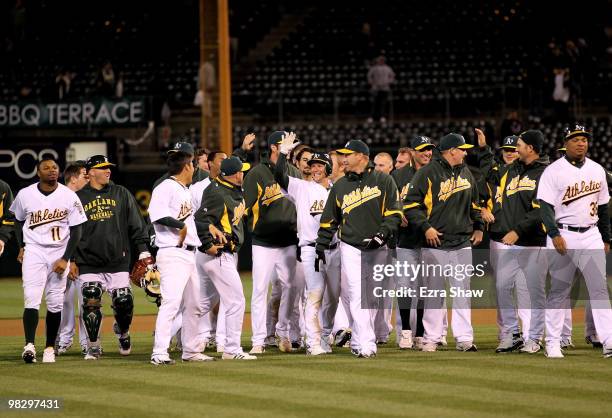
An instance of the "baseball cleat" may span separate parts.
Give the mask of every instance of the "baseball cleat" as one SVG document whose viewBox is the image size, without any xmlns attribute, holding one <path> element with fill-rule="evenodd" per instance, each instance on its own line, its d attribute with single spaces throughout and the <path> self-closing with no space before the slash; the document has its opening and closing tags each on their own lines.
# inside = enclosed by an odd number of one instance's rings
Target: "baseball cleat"
<svg viewBox="0 0 612 418">
<path fill-rule="evenodd" d="M 278 347 L 278 344 L 275 337 L 273 336 L 267 336 L 264 341 L 264 345 L 267 347 Z"/>
<path fill-rule="evenodd" d="M 542 348 L 541 344 L 537 341 L 530 339 L 529 339 L 520 350 L 521 353 L 525 353 L 534 354 L 540 351 Z"/>
<path fill-rule="evenodd" d="M 45 363 L 54 363 L 55 361 L 55 351 L 54 347 L 47 347 L 43 352 L 43 358 L 42 362 Z"/>
<path fill-rule="evenodd" d="M 402 349 L 410 349 L 414 346 L 412 335 L 412 331 L 410 330 L 402 330 L 399 342 L 399 348 Z"/>
<path fill-rule="evenodd" d="M 316 356 L 326 354 L 328 353 L 320 346 L 315 346 L 308 349 L 307 348 L 306 355 Z"/>
<path fill-rule="evenodd" d="M 56 352 L 57 352 L 57 355 L 61 355 L 67 353 L 71 347 L 73 343 L 65 344 L 59 343 L 61 344 L 58 344 Z"/>
<path fill-rule="evenodd" d="M 357 357 L 360 357 L 361 355 L 361 354 L 360 350 L 352 348 L 351 350 L 351 354 Z"/>
<path fill-rule="evenodd" d="M 250 349 L 249 354 L 263 354 L 265 351 L 265 347 L 262 345 L 255 345 L 257 346 L 253 346 L 251 350 Z"/>
<path fill-rule="evenodd" d="M 566 349 L 575 348 L 575 347 L 572 341 L 571 337 L 565 337 L 567 338 L 562 338 L 560 345 L 562 350 Z"/>
<path fill-rule="evenodd" d="M 597 335 L 586 336 L 585 339 L 586 343 L 592 345 L 594 349 L 595 348 L 603 348 L 603 344 L 600 341 Z"/>
<path fill-rule="evenodd" d="M 423 337 L 415 337 L 414 340 L 413 349 L 420 351 L 423 347 Z"/>
<path fill-rule="evenodd" d="M 22 359 L 23 359 L 25 363 L 36 363 L 36 350 L 34 344 L 30 343 L 28 343 L 24 348 L 24 350 L 22 354 Z"/>
<path fill-rule="evenodd" d="M 216 359 L 214 358 L 201 353 L 199 353 L 187 358 L 182 358 L 182 362 L 202 362 L 213 361 Z"/>
<path fill-rule="evenodd" d="M 84 360 L 98 360 L 101 356 L 102 352 L 100 347 L 98 346 L 91 346 L 93 347 L 88 347 L 87 351 L 84 357 Z"/>
<path fill-rule="evenodd" d="M 130 354 L 132 348 L 131 343 L 131 339 L 129 333 L 127 333 L 124 337 L 123 335 L 118 339 L 119 345 L 119 352 L 121 355 L 126 356 Z"/>
<path fill-rule="evenodd" d="M 506 337 L 502 340 L 494 352 L 498 353 L 508 353 L 516 350 L 521 348 L 525 344 L 519 334 L 511 336 Z"/>
<path fill-rule="evenodd" d="M 545 353 L 546 357 L 551 358 L 563 358 L 564 356 L 561 349 L 559 344 L 558 343 L 554 344 L 548 344 L 547 342 Z"/>
<path fill-rule="evenodd" d="M 321 336 L 320 342 L 320 346 L 322 350 L 326 353 L 332 353 L 332 348 L 330 344 L 330 340 L 331 336 Z"/>
<path fill-rule="evenodd" d="M 222 356 L 222 360 L 256 360 L 257 358 L 258 357 L 242 352 L 234 354 L 224 353 Z"/>
<path fill-rule="evenodd" d="M 292 345 L 290 340 L 288 338 L 284 337 L 277 337 L 278 339 L 278 346 L 280 351 L 283 352 L 288 353 L 293 351 Z"/>
<path fill-rule="evenodd" d="M 604 347 L 603 350 L 603 357 L 606 358 L 612 358 L 612 346 L 608 347 Z"/>
<path fill-rule="evenodd" d="M 423 343 L 422 346 L 421 351 L 426 352 L 435 352 L 437 349 L 438 344 L 436 343 L 432 343 L 426 342 L 428 343 Z"/>
<path fill-rule="evenodd" d="M 376 352 L 359 352 L 361 353 L 357 356 L 360 358 L 367 358 L 365 359 L 375 358 L 376 356 Z"/>
<path fill-rule="evenodd" d="M 208 348 L 214 351 L 215 350 L 216 350 L 218 346 L 215 335 L 211 336 L 207 343 L 207 348 Z"/>
<path fill-rule="evenodd" d="M 440 342 L 441 345 L 445 347 L 448 346 L 448 342 L 447 341 L 446 336 L 442 336 Z"/>
<path fill-rule="evenodd" d="M 352 334 L 350 329 L 345 329 L 347 330 L 339 330 L 335 335 L 335 339 L 334 339 L 336 347 L 346 347 L 349 342 L 350 342 Z"/>
<path fill-rule="evenodd" d="M 475 345 L 471 342 L 467 341 L 469 342 L 460 342 L 456 344 L 456 350 L 462 352 L 474 352 L 478 351 L 476 345 Z"/>
<path fill-rule="evenodd" d="M 150 362 L 152 364 L 157 366 L 162 365 L 174 365 L 175 361 L 169 358 L 169 356 L 152 356 Z"/>
<path fill-rule="evenodd" d="M 291 342 L 292 349 L 295 350 L 299 350 L 303 348 L 304 348 L 303 342 L 300 338 L 300 340 L 294 341 Z"/>
</svg>

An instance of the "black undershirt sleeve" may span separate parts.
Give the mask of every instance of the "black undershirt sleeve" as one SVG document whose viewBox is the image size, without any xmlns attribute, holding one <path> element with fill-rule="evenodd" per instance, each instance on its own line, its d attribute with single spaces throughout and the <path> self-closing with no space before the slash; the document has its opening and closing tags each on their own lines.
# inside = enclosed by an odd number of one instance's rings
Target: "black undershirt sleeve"
<svg viewBox="0 0 612 418">
<path fill-rule="evenodd" d="M 552 238 L 560 235 L 559 231 L 556 224 L 555 219 L 554 207 L 548 203 L 540 199 L 540 212 L 542 219 L 542 221 L 546 229 L 547 235 Z"/>
<path fill-rule="evenodd" d="M 82 231 L 82 224 L 77 225 L 70 227 L 70 235 L 65 252 L 62 258 L 67 261 L 70 260 L 79 243 L 81 239 Z"/>
<path fill-rule="evenodd" d="M 17 221 L 15 221 L 14 229 L 16 241 L 17 241 L 18 247 L 20 249 L 24 247 L 23 236 L 23 229 L 25 222 Z"/>
<path fill-rule="evenodd" d="M 159 219 L 154 222 L 155 223 L 172 228 L 181 229 L 186 225 L 183 222 L 176 219 L 172 217 L 166 217 Z"/>
<path fill-rule="evenodd" d="M 598 206 L 598 215 L 599 219 L 597 225 L 602 237 L 604 243 L 610 243 L 611 237 L 611 233 L 610 220 L 608 212 L 608 203 Z"/>
</svg>

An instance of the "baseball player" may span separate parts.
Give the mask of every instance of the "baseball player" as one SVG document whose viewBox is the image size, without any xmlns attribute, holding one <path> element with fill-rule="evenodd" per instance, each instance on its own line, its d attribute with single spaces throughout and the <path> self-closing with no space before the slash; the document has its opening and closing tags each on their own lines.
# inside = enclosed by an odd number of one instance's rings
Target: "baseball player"
<svg viewBox="0 0 612 418">
<path fill-rule="evenodd" d="M 3 254 L 5 245 L 9 240 L 13 231 L 15 222 L 9 210 L 10 206 L 13 201 L 13 195 L 10 186 L 4 181 L 0 180 L 0 256 Z"/>
<path fill-rule="evenodd" d="M 328 178 L 332 171 L 331 161 L 328 155 L 321 153 L 314 153 L 308 162 L 311 174 L 311 180 L 298 179 L 287 175 L 287 163 L 286 156 L 297 144 L 294 133 L 284 137 L 280 145 L 280 153 L 275 170 L 275 178 L 282 188 L 287 191 L 289 198 L 296 204 L 298 233 L 301 258 L 305 277 L 306 297 L 304 313 L 307 351 L 307 355 L 319 355 L 331 352 L 329 338 L 340 295 L 340 259 L 337 238 L 334 238 L 326 255 L 327 264 L 323 265 L 320 271 L 315 270 L 314 261 L 316 257 L 315 244 L 322 212 L 327 199 L 331 183 Z M 324 292 L 330 292 L 330 300 L 335 301 L 336 307 L 332 306 L 325 312 L 326 316 L 321 321 L 319 316 Z M 328 334 L 322 334 L 325 329 Z"/>
<path fill-rule="evenodd" d="M 397 155 L 394 166 L 395 170 L 399 170 L 407 165 L 409 165 L 412 159 L 412 152 L 411 148 L 407 147 L 403 147 L 398 149 Z"/>
<path fill-rule="evenodd" d="M 422 350 L 424 328 L 422 321 L 423 315 L 422 302 L 415 298 L 398 298 L 399 315 L 401 330 L 399 334 L 399 348 L 404 349 L 416 348 Z M 434 146 L 428 136 L 417 136 L 411 139 L 410 145 L 411 153 L 410 163 L 392 173 L 394 179 L 400 192 L 400 200 L 404 201 L 408 193 L 410 182 L 418 170 L 430 163 Z M 397 254 L 399 262 L 413 264 L 418 264 L 421 258 L 420 251 L 422 244 L 422 235 L 402 214 L 402 221 L 398 233 Z M 408 286 L 416 290 L 419 284 L 420 277 L 409 278 L 402 276 L 397 287 Z M 410 318 L 411 308 L 416 308 L 416 330 L 412 331 Z"/>
<path fill-rule="evenodd" d="M 550 358 L 564 358 L 560 345 L 561 335 L 566 310 L 570 305 L 569 295 L 577 267 L 581 271 L 587 287 L 596 330 L 603 345 L 603 354 L 605 358 L 612 358 L 612 314 L 606 280 L 605 254 L 610 250 L 610 221 L 608 213 L 609 192 L 607 186 L 606 173 L 603 167 L 586 157 L 588 141 L 593 136 L 581 126 L 577 126 L 565 136 L 566 156 L 550 164 L 541 176 L 537 194 L 541 207 L 541 216 L 547 232 L 547 248 L 551 249 L 548 256 L 551 279 L 551 286 L 546 302 L 546 355 Z"/>
<path fill-rule="evenodd" d="M 129 328 L 132 321 L 134 302 L 129 280 L 130 243 L 134 244 L 141 260 L 151 256 L 146 245 L 149 240 L 145 224 L 133 195 L 124 187 L 111 182 L 111 167 L 116 166 L 103 155 L 94 155 L 87 160 L 86 165 L 89 183 L 77 192 L 87 216 L 88 221 L 83 225 L 83 235 L 76 252 L 76 266 L 78 270 L 78 284 L 82 301 L 81 312 L 81 328 L 85 330 L 87 349 L 84 360 L 97 360 L 101 356 L 100 343 L 100 331 L 103 317 L 101 309 L 103 292 L 107 291 L 111 298 L 115 321 L 113 329 L 118 339 L 119 351 L 120 355 L 129 355 L 131 351 L 131 339 L 129 333 Z"/>
<path fill-rule="evenodd" d="M 439 145 L 440 157 L 436 157 L 431 163 L 417 171 L 410 184 L 404 207 L 406 218 L 415 228 L 425 235 L 425 241 L 421 253 L 422 261 L 425 266 L 471 265 L 472 260 L 471 245 L 478 245 L 483 239 L 483 227 L 478 204 L 479 195 L 474 177 L 464 163 L 467 149 L 472 148 L 460 134 L 451 133 L 442 137 Z M 476 351 L 471 321 L 470 298 L 466 293 L 469 289 L 470 276 L 466 275 L 462 278 L 444 274 L 444 269 L 426 269 L 423 280 L 425 290 L 435 292 L 445 289 L 445 279 L 449 280 L 452 288 L 462 291 L 453 297 L 452 329 L 458 351 Z M 424 332 L 423 351 L 434 352 L 441 341 L 445 311 L 444 304 L 444 293 L 428 293 L 424 305 L 425 310 L 423 318 Z"/>
<path fill-rule="evenodd" d="M 81 224 L 87 220 L 81 204 L 76 194 L 65 186 L 58 183 L 59 167 L 54 160 L 46 158 L 38 162 L 37 173 L 40 181 L 19 191 L 10 209 L 21 227 L 16 230 L 18 244 L 21 249 L 18 259 L 22 264 L 22 269 L 25 306 L 23 317 L 26 344 L 21 358 L 27 363 L 36 362 L 35 335 L 38 322 L 38 312 L 44 291 L 47 308 L 46 323 L 46 343 L 43 355 L 43 362 L 55 362 L 54 348 L 61 319 L 61 312 L 69 267 L 69 263 L 81 236 Z"/>
<path fill-rule="evenodd" d="M 199 352 L 198 330 L 200 285 L 195 262 L 195 251 L 201 244 L 196 228 L 193 216 L 191 195 L 187 187 L 192 180 L 194 169 L 192 160 L 194 153 L 193 148 L 189 143 L 178 142 L 172 150 L 168 151 L 168 164 L 170 177 L 154 188 L 148 210 L 155 230 L 156 244 L 158 248 L 156 264 L 160 273 L 160 284 L 162 299 L 156 322 L 154 345 L 151 360 L 152 365 L 163 365 L 174 364 L 174 360 L 170 359 L 168 352 L 171 336 L 172 322 L 183 305 L 181 336 L 183 361 L 210 361 L 214 359 Z"/>
<path fill-rule="evenodd" d="M 498 314 L 498 323 L 501 338 L 496 353 L 512 352 L 519 349 L 527 353 L 536 353 L 541 350 L 540 342 L 544 333 L 545 295 L 545 282 L 547 271 L 547 265 L 545 249 L 546 237 L 542 226 L 539 205 L 536 201 L 536 191 L 541 174 L 549 164 L 548 156 L 541 156 L 544 144 L 544 137 L 542 131 L 530 130 L 521 134 L 516 142 L 516 148 L 519 158 L 510 163 L 499 167 L 495 176 L 486 176 L 492 181 L 496 191 L 494 198 L 495 204 L 494 218 L 490 225 L 490 238 L 491 260 L 495 273 Z M 486 141 L 482 130 L 476 130 L 480 145 Z M 520 332 L 517 311 L 522 315 L 523 338 Z M 505 139 L 504 145 L 511 146 L 512 136 Z M 485 148 L 484 153 L 492 161 L 492 153 Z M 513 291 L 516 292 L 518 307 L 515 307 Z"/>
<path fill-rule="evenodd" d="M 239 274 L 237 270 L 237 253 L 244 240 L 244 225 L 245 205 L 241 187 L 243 178 L 243 172 L 250 168 L 250 164 L 244 163 L 237 157 L 232 157 L 222 161 L 220 175 L 214 178 L 211 184 L 205 191 L 202 199 L 203 204 L 195 215 L 198 231 L 202 244 L 198 251 L 203 251 L 202 267 L 205 273 L 204 280 L 212 282 L 215 292 L 203 297 L 202 314 L 206 315 L 212 310 L 214 299 L 220 297 L 221 303 L 225 310 L 225 337 L 222 360 L 256 360 L 257 357 L 243 352 L 240 343 L 245 306 L 245 299 Z M 216 243 L 208 228 L 211 224 L 222 230 L 227 239 L 224 244 Z"/>
<path fill-rule="evenodd" d="M 244 193 L 246 208 L 248 212 L 248 226 L 252 235 L 253 285 L 251 304 L 252 332 L 252 345 L 251 354 L 260 354 L 264 352 L 264 340 L 266 336 L 266 299 L 270 282 L 276 278 L 280 281 L 282 289 L 276 332 L 279 338 L 279 348 L 281 352 L 292 352 L 290 337 L 290 322 L 296 296 L 293 281 L 295 273 L 297 236 L 296 231 L 296 214 L 295 205 L 286 198 L 279 185 L 274 179 L 274 167 L 279 155 L 279 144 L 286 133 L 282 131 L 275 131 L 268 138 L 268 150 L 261 155 L 260 163 L 248 172 L 244 180 Z M 300 177 L 299 172 L 294 168 L 290 168 L 290 175 Z"/>
<path fill-rule="evenodd" d="M 66 353 L 72 345 L 75 332 L 75 307 L 76 285 L 73 280 L 68 280 L 63 304 L 61 320 L 56 349 L 58 355 Z M 76 161 L 66 167 L 63 173 L 64 183 L 69 189 L 76 193 L 87 184 L 88 179 L 84 161 Z M 79 336 L 82 342 L 82 351 L 86 352 L 86 339 L 84 330 L 80 327 Z M 69 278 L 74 279 L 76 264 L 71 262 L 70 267 Z"/>
<path fill-rule="evenodd" d="M 349 305 L 348 310 L 352 319 L 351 349 L 353 354 L 361 358 L 368 358 L 376 356 L 377 349 L 374 328 L 374 320 L 375 310 L 371 309 L 371 299 L 369 294 L 362 294 L 362 281 L 366 288 L 373 282 L 369 262 L 387 259 L 386 250 L 382 249 L 388 239 L 397 228 L 401 220 L 401 211 L 399 207 L 399 195 L 393 179 L 388 175 L 375 171 L 370 163 L 368 146 L 362 140 L 351 140 L 338 152 L 345 155 L 344 163 L 346 167 L 346 175 L 333 185 L 323 211 L 316 246 L 315 267 L 319 270 L 321 262 L 326 263 L 326 250 L 329 250 L 337 231 L 340 238 L 341 268 L 347 278 L 345 288 L 348 293 Z M 362 269 L 362 259 L 367 261 Z"/>
</svg>

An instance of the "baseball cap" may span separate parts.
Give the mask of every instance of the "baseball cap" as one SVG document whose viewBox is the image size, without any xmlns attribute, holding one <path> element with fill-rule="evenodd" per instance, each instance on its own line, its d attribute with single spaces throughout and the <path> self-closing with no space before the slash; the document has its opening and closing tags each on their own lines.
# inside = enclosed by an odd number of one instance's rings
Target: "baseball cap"
<svg viewBox="0 0 612 418">
<path fill-rule="evenodd" d="M 287 134 L 287 132 L 283 131 L 274 131 L 269 135 L 267 140 L 268 146 L 269 147 L 272 145 L 276 145 L 282 141 L 283 136 Z"/>
<path fill-rule="evenodd" d="M 436 147 L 432 144 L 432 143 L 430 138 L 426 136 L 417 136 L 411 139 L 410 146 L 411 148 L 417 151 L 421 151 L 427 149 Z"/>
<path fill-rule="evenodd" d="M 115 166 L 115 164 L 109 162 L 107 157 L 103 155 L 95 155 L 90 157 L 89 157 L 85 164 L 86 169 L 89 170 L 93 168 L 100 169 L 98 168 L 103 168 L 113 166 Z"/>
<path fill-rule="evenodd" d="M 318 163 L 326 165 L 330 167 L 331 168 L 332 167 L 332 163 L 330 158 L 328 154 L 324 153 L 314 153 L 311 158 L 306 162 L 309 166 L 314 163 Z"/>
<path fill-rule="evenodd" d="M 560 152 L 566 152 L 566 147 L 560 147 L 562 148 L 558 148 L 557 151 Z"/>
<path fill-rule="evenodd" d="M 567 141 L 575 137 L 582 136 L 587 138 L 588 139 L 592 139 L 592 134 L 586 130 L 584 126 L 578 125 L 576 125 L 572 128 L 566 128 L 565 134 L 566 132 L 565 141 Z"/>
<path fill-rule="evenodd" d="M 168 150 L 166 154 L 171 154 L 177 152 L 182 152 L 186 154 L 192 155 L 196 155 L 193 147 L 190 143 L 186 142 L 177 142 L 172 149 Z"/>
<path fill-rule="evenodd" d="M 369 156 L 370 153 L 369 148 L 362 140 L 351 140 L 342 148 L 337 150 L 338 153 L 343 154 L 361 153 Z"/>
<path fill-rule="evenodd" d="M 471 144 L 467 144 L 463 136 L 459 134 L 455 133 L 449 133 L 441 138 L 439 146 L 439 151 L 445 151 L 454 148 L 465 149 L 469 149 L 475 146 Z"/>
<path fill-rule="evenodd" d="M 514 151 L 516 150 L 519 137 L 515 135 L 512 135 L 505 137 L 500 148 L 503 149 Z"/>
<path fill-rule="evenodd" d="M 529 130 L 520 134 L 519 138 L 528 145 L 532 145 L 535 151 L 539 153 L 542 149 L 545 141 L 544 138 L 544 134 L 539 130 Z"/>
<path fill-rule="evenodd" d="M 224 159 L 221 164 L 220 171 L 222 176 L 229 176 L 237 173 L 241 171 L 243 172 L 249 170 L 251 166 L 249 163 L 244 163 L 237 157 L 232 156 L 232 157 Z"/>
</svg>

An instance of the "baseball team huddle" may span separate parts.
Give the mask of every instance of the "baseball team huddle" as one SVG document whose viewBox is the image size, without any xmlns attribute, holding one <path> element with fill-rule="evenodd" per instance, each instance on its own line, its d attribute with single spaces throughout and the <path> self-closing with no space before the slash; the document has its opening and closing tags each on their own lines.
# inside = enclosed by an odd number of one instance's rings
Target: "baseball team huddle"
<svg viewBox="0 0 612 418">
<path fill-rule="evenodd" d="M 350 139 L 343 148 L 324 154 L 304 145 L 293 132 L 277 131 L 271 133 L 257 165 L 251 165 L 255 135 L 249 133 L 231 156 L 219 150 L 196 153 L 191 144 L 179 141 L 167 154 L 168 173 L 155 182 L 145 221 L 131 192 L 110 180 L 112 163 L 102 154 L 69 165 L 63 172 L 64 184 L 59 183 L 60 168 L 54 159 L 42 159 L 37 166 L 39 182 L 19 190 L 14 200 L 9 185 L 0 181 L 2 224 L 0 228 L 0 255 L 12 233 L 16 235 L 23 277 L 25 346 L 21 357 L 27 364 L 36 362 L 35 336 L 43 293 L 46 301 L 46 340 L 42 362 L 52 362 L 71 348 L 78 321 L 80 343 L 85 361 L 101 358 L 102 296 L 107 291 L 111 299 L 119 353 L 128 356 L 133 348 L 129 332 L 135 307 L 131 283 L 144 288 L 159 304 L 150 363 L 157 365 L 174 364 L 169 352 L 180 351 L 183 362 L 215 361 L 205 350 L 217 350 L 223 360 L 254 360 L 272 345 L 285 353 L 304 350 L 307 355 L 329 355 L 335 347 L 348 346 L 356 358 L 373 358 L 395 328 L 398 348 L 433 352 L 446 345 L 449 322 L 458 352 L 477 351 L 471 319 L 470 279 L 435 270 L 425 272 L 412 280 L 395 276 L 392 287 L 444 290 L 447 285 L 462 291 L 452 295 L 452 315 L 448 316 L 447 299 L 441 291 L 430 297 L 400 297 L 375 301 L 367 290 L 374 264 L 472 265 L 472 248 L 479 245 L 487 232 L 496 288 L 499 353 L 518 352 L 534 354 L 543 349 L 548 358 L 563 358 L 563 351 L 572 347 L 571 290 L 579 270 L 589 291 L 585 311 L 585 340 L 612 359 L 612 311 L 607 287 L 606 258 L 611 242 L 608 181 L 609 172 L 586 156 L 592 133 L 577 124 L 566 131 L 562 157 L 551 163 L 543 151 L 545 140 L 542 131 L 532 130 L 504 138 L 499 159 L 493 154 L 482 131 L 476 128 L 477 146 L 466 143 L 462 134 L 448 133 L 436 145 L 426 136 L 414 137 L 407 148 L 400 148 L 395 163 L 389 154 L 381 153 L 372 158 L 366 142 Z M 247 352 L 240 347 L 246 304 L 237 258 L 248 228 L 252 239 L 251 349 Z M 471 147 L 477 162 L 477 173 L 464 162 Z"/>
</svg>

